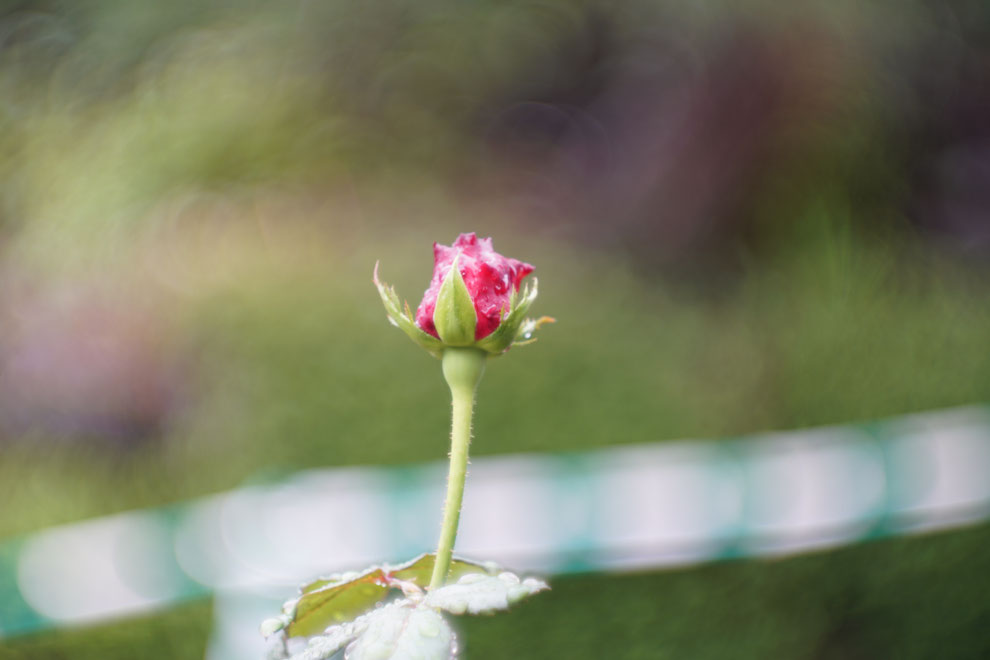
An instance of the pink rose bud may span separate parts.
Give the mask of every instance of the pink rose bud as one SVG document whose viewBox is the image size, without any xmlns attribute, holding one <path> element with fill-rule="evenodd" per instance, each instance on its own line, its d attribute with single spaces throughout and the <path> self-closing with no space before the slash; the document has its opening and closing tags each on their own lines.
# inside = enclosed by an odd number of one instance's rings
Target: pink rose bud
<svg viewBox="0 0 990 660">
<path fill-rule="evenodd" d="M 440 338 L 434 320 L 434 314 L 442 284 L 451 273 L 455 262 L 476 314 L 476 324 L 472 330 L 473 340 L 480 340 L 489 335 L 498 327 L 510 308 L 512 295 L 518 293 L 523 278 L 533 271 L 533 266 L 499 254 L 494 251 L 491 238 L 478 239 L 474 232 L 460 235 L 450 247 L 434 243 L 434 271 L 430 284 L 418 308 L 415 319 L 418 326 L 427 333 Z"/>
<path fill-rule="evenodd" d="M 415 341 L 439 358 L 445 346 L 473 346 L 495 355 L 501 354 L 514 344 L 530 343 L 533 331 L 543 323 L 553 320 L 547 317 L 536 320 L 523 319 L 537 294 L 536 279 L 531 280 L 520 294 L 521 281 L 534 270 L 531 265 L 499 254 L 494 251 L 491 238 L 478 239 L 474 232 L 459 236 L 450 247 L 434 243 L 434 271 L 430 284 L 417 310 L 414 321 L 407 304 L 402 310 L 394 290 L 378 281 L 376 268 L 375 280 L 390 320 L 404 331 Z"/>
</svg>

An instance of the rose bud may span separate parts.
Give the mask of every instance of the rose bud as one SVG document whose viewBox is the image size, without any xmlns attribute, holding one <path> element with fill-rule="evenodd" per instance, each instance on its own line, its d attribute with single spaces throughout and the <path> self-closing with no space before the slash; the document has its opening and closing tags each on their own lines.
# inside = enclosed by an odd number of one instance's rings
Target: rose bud
<svg viewBox="0 0 990 660">
<path fill-rule="evenodd" d="M 438 357 L 442 355 L 444 347 L 476 347 L 492 355 L 500 355 L 513 345 L 532 342 L 532 332 L 543 323 L 553 321 L 547 317 L 535 320 L 525 319 L 525 315 L 537 295 L 537 283 L 534 277 L 520 293 L 521 282 L 534 268 L 530 265 L 494 252 L 490 238 L 478 239 L 474 233 L 460 234 L 451 247 L 434 244 L 434 273 L 414 318 L 407 304 L 401 307 L 393 289 L 378 280 L 376 264 L 374 281 L 385 305 L 388 318 L 416 342 Z"/>
</svg>

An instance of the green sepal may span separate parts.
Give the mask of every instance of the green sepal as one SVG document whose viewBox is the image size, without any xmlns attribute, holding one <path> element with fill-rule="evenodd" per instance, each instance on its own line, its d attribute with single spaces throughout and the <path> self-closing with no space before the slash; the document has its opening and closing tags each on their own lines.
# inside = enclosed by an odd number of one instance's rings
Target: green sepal
<svg viewBox="0 0 990 660">
<path fill-rule="evenodd" d="M 493 355 L 499 355 L 505 352 L 511 346 L 517 343 L 529 343 L 532 338 L 528 336 L 523 339 L 524 330 L 526 326 L 525 316 L 538 294 L 538 280 L 534 277 L 526 286 L 516 303 L 514 295 L 510 305 L 510 309 L 497 328 L 489 335 L 478 342 L 477 347 Z M 529 330 L 529 334 L 542 323 L 537 323 Z"/>
<path fill-rule="evenodd" d="M 548 316 L 544 316 L 537 319 L 525 319 L 519 328 L 516 335 L 516 339 L 512 342 L 511 346 L 521 346 L 531 344 L 537 340 L 533 335 L 543 324 L 556 322 L 554 318 Z"/>
<path fill-rule="evenodd" d="M 457 266 L 456 256 L 438 292 L 433 318 L 437 332 L 444 345 L 451 346 L 469 346 L 474 344 L 477 325 L 477 314 L 474 307 L 474 303 Z"/>
<path fill-rule="evenodd" d="M 402 306 L 394 288 L 381 282 L 378 277 L 378 263 L 376 262 L 374 272 L 373 281 L 379 293 L 385 308 L 388 319 L 394 325 L 402 330 L 416 343 L 439 359 L 442 355 L 443 344 L 436 338 L 425 332 L 417 326 L 407 303 Z"/>
</svg>

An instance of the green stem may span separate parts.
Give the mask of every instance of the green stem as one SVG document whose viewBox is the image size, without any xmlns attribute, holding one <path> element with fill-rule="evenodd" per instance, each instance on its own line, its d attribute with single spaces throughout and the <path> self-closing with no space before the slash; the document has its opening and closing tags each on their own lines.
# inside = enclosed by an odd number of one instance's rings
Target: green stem
<svg viewBox="0 0 990 660">
<path fill-rule="evenodd" d="M 458 526 L 467 470 L 475 391 L 483 373 L 487 356 L 484 352 L 473 348 L 456 348 L 446 347 L 442 359 L 444 376 L 450 388 L 452 401 L 452 419 L 450 464 L 443 518 L 434 567 L 429 588 L 434 589 L 442 586 L 449 572 L 452 554 Z"/>
</svg>

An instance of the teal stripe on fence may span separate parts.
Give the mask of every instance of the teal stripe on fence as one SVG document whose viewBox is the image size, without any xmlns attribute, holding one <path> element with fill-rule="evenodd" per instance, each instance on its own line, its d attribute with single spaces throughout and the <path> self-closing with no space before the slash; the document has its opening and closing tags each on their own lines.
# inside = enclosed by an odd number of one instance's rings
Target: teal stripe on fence
<svg viewBox="0 0 990 660">
<path fill-rule="evenodd" d="M 458 553 L 494 560 L 519 570 L 555 574 L 576 572 L 650 569 L 737 557 L 780 555 L 838 546 L 876 537 L 921 532 L 984 521 L 990 512 L 990 408 L 979 406 L 902 417 L 876 423 L 767 434 L 719 442 L 699 441 L 630 445 L 583 453 L 484 457 L 474 461 L 469 477 Z M 171 507 L 127 513 L 53 528 L 0 544 L 0 638 L 52 627 L 84 624 L 162 607 L 211 593 L 281 600 L 300 582 L 320 572 L 356 568 L 382 560 L 399 561 L 432 547 L 439 521 L 446 466 L 438 463 L 388 468 L 350 468 L 302 472 L 276 484 L 256 485 Z M 302 544 L 294 534 L 304 528 L 311 541 Z"/>
</svg>

